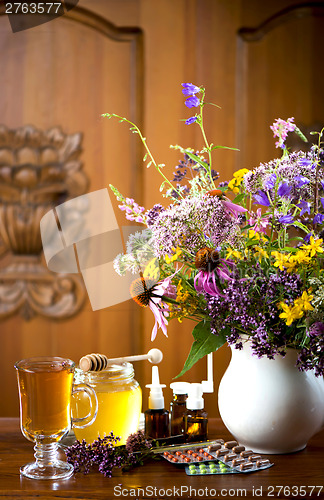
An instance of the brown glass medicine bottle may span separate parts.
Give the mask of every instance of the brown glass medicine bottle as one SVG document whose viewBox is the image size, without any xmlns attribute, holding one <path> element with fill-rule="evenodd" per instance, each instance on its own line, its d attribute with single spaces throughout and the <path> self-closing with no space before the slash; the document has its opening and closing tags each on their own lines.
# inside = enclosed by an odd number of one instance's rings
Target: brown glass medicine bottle
<svg viewBox="0 0 324 500">
<path fill-rule="evenodd" d="M 145 422 L 145 435 L 152 439 L 166 438 L 170 437 L 170 416 L 169 411 L 164 408 L 164 399 L 162 389 L 165 385 L 159 383 L 159 374 L 157 366 L 152 366 L 152 384 L 145 385 L 150 389 L 149 401 L 148 403 L 149 409 L 144 412 Z"/>
<path fill-rule="evenodd" d="M 202 397 L 202 388 L 201 384 L 192 383 L 190 387 L 188 398 L 186 403 L 187 409 L 184 416 L 185 438 L 186 442 L 206 441 L 208 437 L 208 415 L 206 411 L 204 411 L 204 401 Z"/>
<path fill-rule="evenodd" d="M 188 397 L 188 393 L 190 384 L 186 382 L 175 382 L 170 384 L 170 387 L 173 391 L 173 399 L 170 404 L 171 435 L 172 436 L 176 436 L 183 435 L 184 439 L 184 415 L 186 411 L 186 402 Z"/>
</svg>

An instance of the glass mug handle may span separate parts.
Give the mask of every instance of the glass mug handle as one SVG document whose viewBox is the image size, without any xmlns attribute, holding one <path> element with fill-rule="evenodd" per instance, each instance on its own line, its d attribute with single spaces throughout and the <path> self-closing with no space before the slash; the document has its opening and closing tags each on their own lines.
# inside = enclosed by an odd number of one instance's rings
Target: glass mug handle
<svg viewBox="0 0 324 500">
<path fill-rule="evenodd" d="M 98 402 L 96 393 L 94 389 L 88 385 L 84 383 L 73 385 L 72 390 L 72 396 L 77 393 L 84 392 L 88 395 L 90 408 L 89 413 L 85 417 L 79 418 L 71 418 L 72 423 L 72 427 L 76 427 L 77 428 L 82 429 L 92 424 L 96 418 L 98 410 Z"/>
</svg>

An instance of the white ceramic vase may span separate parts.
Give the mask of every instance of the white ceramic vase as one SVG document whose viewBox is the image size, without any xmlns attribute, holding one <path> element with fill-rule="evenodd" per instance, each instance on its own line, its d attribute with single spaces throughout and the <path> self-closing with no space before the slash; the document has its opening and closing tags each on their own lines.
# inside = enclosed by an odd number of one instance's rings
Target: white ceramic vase
<svg viewBox="0 0 324 500">
<path fill-rule="evenodd" d="M 219 386 L 218 400 L 220 414 L 225 425 L 239 443 L 256 452 L 263 453 L 288 453 L 298 451 L 305 447 L 309 438 L 321 429 L 324 424 L 324 382 L 323 377 L 316 377 L 313 371 L 300 372 L 295 366 L 298 352 L 290 348 L 285 357 L 277 356 L 272 360 L 265 357 L 259 358 L 251 353 L 250 342 L 243 342 L 243 350 L 238 350 L 231 346 L 232 352 L 232 358 Z"/>
</svg>

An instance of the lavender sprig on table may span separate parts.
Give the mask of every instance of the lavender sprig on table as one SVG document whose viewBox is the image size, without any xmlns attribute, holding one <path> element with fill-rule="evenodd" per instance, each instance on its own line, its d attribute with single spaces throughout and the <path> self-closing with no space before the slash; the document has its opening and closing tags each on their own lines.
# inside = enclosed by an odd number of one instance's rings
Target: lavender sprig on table
<svg viewBox="0 0 324 500">
<path fill-rule="evenodd" d="M 81 472 L 87 474 L 98 466 L 98 471 L 106 477 L 111 477 L 114 468 L 120 468 L 127 470 L 137 465 L 141 465 L 145 459 L 152 455 L 150 451 L 151 446 L 151 442 L 145 438 L 143 431 L 138 431 L 128 437 L 127 441 L 125 446 L 118 446 L 119 436 L 114 436 L 113 432 L 102 438 L 98 437 L 93 443 L 87 444 L 85 440 L 80 441 L 78 440 L 69 448 L 65 451 L 68 463 L 72 464 L 75 472 Z"/>
</svg>

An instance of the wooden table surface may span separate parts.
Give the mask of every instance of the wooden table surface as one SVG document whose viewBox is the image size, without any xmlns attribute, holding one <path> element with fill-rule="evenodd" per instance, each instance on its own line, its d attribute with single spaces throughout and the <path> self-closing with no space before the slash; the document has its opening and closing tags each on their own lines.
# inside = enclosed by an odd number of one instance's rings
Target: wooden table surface
<svg viewBox="0 0 324 500">
<path fill-rule="evenodd" d="M 0 498 L 14 499 L 18 498 L 27 499 L 33 498 L 42 499 L 100 499 L 131 498 L 135 499 L 194 498 L 204 499 L 215 498 L 324 498 L 324 429 L 311 439 L 306 449 L 297 453 L 286 455 L 273 455 L 269 456 L 275 465 L 268 469 L 254 473 L 225 475 L 187 476 L 183 468 L 169 463 L 165 460 L 148 462 L 143 466 L 126 473 L 116 472 L 112 478 L 106 478 L 97 472 L 84 475 L 79 473 L 66 480 L 56 481 L 45 480 L 40 481 L 28 479 L 20 476 L 18 467 L 33 460 L 33 445 L 24 438 L 20 432 L 18 419 L 2 418 L 0 422 Z M 210 437 L 228 439 L 230 435 L 218 418 L 210 421 Z"/>
</svg>

